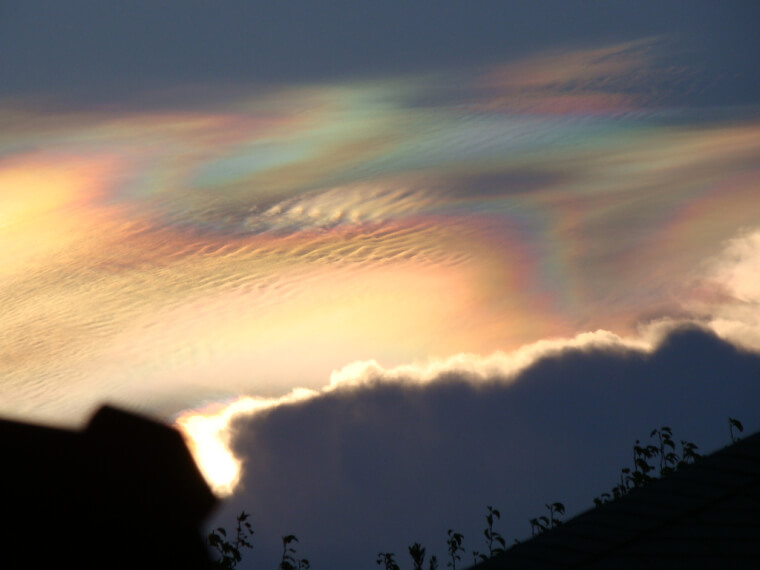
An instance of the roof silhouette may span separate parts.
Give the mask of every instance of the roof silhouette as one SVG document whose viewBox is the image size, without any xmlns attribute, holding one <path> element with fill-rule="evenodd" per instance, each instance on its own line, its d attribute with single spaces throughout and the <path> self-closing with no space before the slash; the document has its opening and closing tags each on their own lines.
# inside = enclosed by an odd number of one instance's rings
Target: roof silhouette
<svg viewBox="0 0 760 570">
<path fill-rule="evenodd" d="M 632 491 L 626 495 L 585 512 L 553 529 L 514 546 L 505 552 L 476 566 L 477 570 L 511 569 L 636 568 L 760 568 L 760 433 L 757 433 Z"/>
<path fill-rule="evenodd" d="M 210 568 L 210 557 L 200 534 L 201 525 L 217 501 L 202 477 L 179 432 L 160 423 L 109 407 L 103 407 L 93 417 L 83 432 L 78 432 L 0 420 L 0 446 L 3 463 L 0 480 L 3 496 L 0 523 L 0 568 L 55 568 L 70 565 L 76 568 L 180 568 L 184 570 Z"/>
</svg>

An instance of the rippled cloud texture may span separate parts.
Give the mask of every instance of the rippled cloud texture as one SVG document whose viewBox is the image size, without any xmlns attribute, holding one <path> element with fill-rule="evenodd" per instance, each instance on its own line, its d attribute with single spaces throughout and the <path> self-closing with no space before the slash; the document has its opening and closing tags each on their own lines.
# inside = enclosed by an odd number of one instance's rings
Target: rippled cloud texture
<svg viewBox="0 0 760 570">
<path fill-rule="evenodd" d="M 78 415 L 106 397 L 155 412 L 169 413 L 211 397 L 284 394 L 296 385 L 318 389 L 333 370 L 355 360 L 375 359 L 388 366 L 462 352 L 486 353 L 599 328 L 630 336 L 643 317 L 667 315 L 700 298 L 690 287 L 705 259 L 718 255 L 725 241 L 760 220 L 757 191 L 760 126 L 755 120 L 730 120 L 658 108 L 658 93 L 643 93 L 641 80 L 667 84 L 657 63 L 659 42 L 649 40 L 598 48 L 545 54 L 475 72 L 324 85 L 230 95 L 218 108 L 152 112 L 60 111 L 5 105 L 0 139 L 4 261 L 2 269 L 4 411 L 55 420 Z"/>
<path fill-rule="evenodd" d="M 223 88 L 193 104 L 77 108 L 15 98 L 0 99 L 0 307 L 0 410 L 4 415 L 57 423 L 77 423 L 104 399 L 178 423 L 191 437 L 220 493 L 238 489 L 230 508 L 248 507 L 271 524 L 261 536 L 303 532 L 324 546 L 323 557 L 338 550 L 334 538 L 379 514 L 369 535 L 401 541 L 399 519 L 438 532 L 463 508 L 497 501 L 516 512 L 566 497 L 591 500 L 561 475 L 568 464 L 583 466 L 591 440 L 605 453 L 663 421 L 689 427 L 743 413 L 751 426 L 760 348 L 760 121 L 754 108 L 696 105 L 705 88 L 695 69 L 672 64 L 672 42 L 655 38 L 539 52 L 498 64 L 370 79 Z M 564 496 L 511 495 L 511 485 L 528 488 L 539 479 Z M 484 492 L 456 499 L 462 484 Z M 396 545 L 356 543 L 369 553 Z M 327 511 L 337 513 L 329 525 L 320 522 Z"/>
</svg>

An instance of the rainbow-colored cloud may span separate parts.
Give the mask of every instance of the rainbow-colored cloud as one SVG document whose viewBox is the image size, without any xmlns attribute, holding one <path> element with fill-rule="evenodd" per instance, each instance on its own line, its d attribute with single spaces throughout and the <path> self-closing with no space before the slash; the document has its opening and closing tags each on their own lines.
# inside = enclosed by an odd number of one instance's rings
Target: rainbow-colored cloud
<svg viewBox="0 0 760 570">
<path fill-rule="evenodd" d="M 657 39 L 611 46 L 545 54 L 495 68 L 411 77 L 226 93 L 218 102 L 180 111 L 96 109 L 87 112 L 0 103 L 0 235 L 4 256 L 0 271 L 2 411 L 8 415 L 59 422 L 76 421 L 104 398 L 167 417 L 206 402 L 246 395 L 276 398 L 299 386 L 317 390 L 349 362 L 376 360 L 387 368 L 465 353 L 483 355 L 602 328 L 626 338 L 652 318 L 683 316 L 704 300 L 701 262 L 722 252 L 723 242 L 760 223 L 760 121 L 733 113 L 713 117 L 659 106 L 658 91 L 669 73 L 656 65 Z"/>
</svg>

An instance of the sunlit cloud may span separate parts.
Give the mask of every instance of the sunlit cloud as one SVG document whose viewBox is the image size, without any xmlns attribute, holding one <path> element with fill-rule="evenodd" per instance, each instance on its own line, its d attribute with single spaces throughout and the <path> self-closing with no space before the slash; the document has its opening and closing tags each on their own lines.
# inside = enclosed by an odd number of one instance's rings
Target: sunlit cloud
<svg viewBox="0 0 760 570">
<path fill-rule="evenodd" d="M 354 362 L 332 372 L 329 384 L 320 390 L 297 389 L 281 397 L 268 399 L 243 397 L 225 405 L 216 404 L 206 408 L 185 411 L 173 423 L 187 438 L 194 456 L 204 475 L 218 494 L 225 496 L 233 492 L 241 477 L 242 464 L 230 448 L 234 434 L 231 427 L 233 421 L 280 406 L 301 402 L 337 390 L 366 386 L 381 382 L 428 383 L 453 375 L 470 379 L 473 383 L 489 381 L 507 382 L 513 380 L 523 371 L 542 358 L 560 355 L 563 351 L 580 350 L 594 350 L 623 351 L 632 349 L 644 352 L 652 347 L 644 341 L 626 341 L 607 331 L 598 331 L 594 333 L 584 333 L 572 339 L 560 339 L 552 341 L 541 341 L 523 347 L 511 353 L 498 352 L 485 357 L 474 354 L 461 353 L 442 359 L 431 359 L 424 363 L 384 368 L 375 360 Z"/>
<path fill-rule="evenodd" d="M 301 388 L 297 388 L 285 396 L 273 399 L 242 397 L 227 405 L 213 404 L 207 409 L 183 413 L 175 419 L 175 425 L 185 436 L 189 446 L 204 476 L 211 486 L 214 492 L 221 496 L 226 496 L 231 494 L 239 482 L 241 473 L 241 461 L 230 452 L 231 435 L 229 431 L 229 424 L 237 416 L 259 412 L 283 405 L 299 402 L 314 396 L 316 392 Z"/>
<path fill-rule="evenodd" d="M 693 283 L 693 294 L 686 300 L 685 306 L 707 321 L 710 327 L 721 337 L 748 350 L 760 351 L 760 231 L 754 229 L 745 231 L 740 235 L 726 242 L 722 254 L 706 262 L 703 267 L 703 274 Z"/>
<path fill-rule="evenodd" d="M 388 367 L 382 365 L 375 359 L 353 362 L 333 371 L 328 384 L 317 390 L 299 390 L 281 397 L 262 401 L 243 398 L 218 411 L 188 410 L 175 424 L 193 442 L 193 452 L 200 466 L 205 466 L 209 478 L 221 494 L 233 493 L 245 467 L 229 448 L 234 436 L 232 425 L 235 420 L 281 405 L 286 405 L 338 391 L 385 384 L 422 385 L 454 378 L 477 385 L 509 384 L 543 360 L 557 359 L 569 354 L 591 353 L 628 358 L 635 354 L 645 357 L 660 349 L 669 336 L 683 327 L 697 326 L 705 328 L 740 347 L 760 353 L 760 322 L 758 308 L 760 301 L 758 270 L 760 266 L 760 233 L 754 230 L 728 241 L 720 254 L 702 264 L 702 278 L 683 286 L 687 294 L 681 312 L 641 323 L 636 335 L 625 338 L 604 330 L 579 334 L 571 338 L 559 338 L 531 343 L 509 352 L 497 351 L 489 355 L 459 353 L 443 358 L 429 358 L 425 361 Z"/>
</svg>

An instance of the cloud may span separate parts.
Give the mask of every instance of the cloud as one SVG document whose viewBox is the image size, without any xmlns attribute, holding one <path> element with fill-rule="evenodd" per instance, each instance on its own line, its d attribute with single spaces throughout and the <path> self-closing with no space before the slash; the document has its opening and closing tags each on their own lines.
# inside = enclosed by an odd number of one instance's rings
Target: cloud
<svg viewBox="0 0 760 570">
<path fill-rule="evenodd" d="M 684 304 L 687 309 L 704 319 L 717 334 L 735 344 L 751 350 L 760 351 L 760 230 L 752 230 L 746 229 L 735 238 L 725 241 L 722 253 L 705 263 L 701 274 L 692 285 L 693 293 Z"/>
<path fill-rule="evenodd" d="M 240 397 L 230 405 L 211 410 L 195 409 L 184 412 L 176 420 L 177 425 L 187 433 L 196 450 L 196 455 L 218 493 L 230 494 L 239 481 L 241 461 L 230 452 L 231 433 L 228 425 L 239 415 L 248 415 L 306 399 L 317 398 L 333 392 L 385 384 L 424 385 L 455 377 L 481 386 L 497 379 L 502 383 L 515 382 L 543 362 L 573 354 L 603 353 L 610 355 L 645 358 L 658 351 L 674 332 L 686 326 L 700 326 L 737 347 L 760 352 L 757 303 L 758 295 L 755 276 L 760 255 L 760 232 L 746 231 L 738 237 L 727 242 L 719 255 L 705 262 L 699 278 L 685 287 L 681 304 L 641 322 L 637 335 L 625 338 L 605 330 L 578 334 L 574 337 L 549 339 L 529 343 L 510 351 L 496 351 L 488 355 L 461 352 L 445 358 L 430 357 L 425 361 L 386 367 L 374 359 L 354 361 L 333 371 L 327 384 L 317 385 L 311 384 L 308 390 L 298 388 L 281 397 Z M 219 470 L 219 465 L 226 465 L 225 470 Z"/>
<path fill-rule="evenodd" d="M 680 118 L 673 124 L 671 111 L 614 117 L 572 112 L 549 115 L 481 109 L 476 104 L 503 86 L 504 94 L 534 89 L 560 98 L 590 92 L 608 75 L 610 92 L 638 82 L 637 69 L 646 68 L 655 48 L 643 42 L 563 51 L 513 62 L 497 86 L 478 83 L 487 65 L 430 74 L 221 92 L 205 101 L 128 111 L 128 107 L 90 107 L 86 112 L 45 105 L 0 103 L 0 113 L 9 126 L 0 135 L 0 194 L 11 223 L 0 228 L 7 259 L 1 268 L 0 301 L 12 309 L 2 315 L 3 412 L 55 422 L 81 419 L 103 398 L 166 417 L 202 401 L 234 395 L 280 396 L 297 385 L 322 389 L 330 372 L 352 361 L 375 358 L 387 366 L 466 351 L 484 355 L 548 338 L 569 338 L 579 331 L 607 330 L 630 337 L 641 314 L 667 314 L 682 277 L 738 228 L 759 219 L 756 185 L 760 127 L 750 122 Z M 739 304 L 720 308 L 726 322 L 714 321 L 715 330 L 727 331 Z M 716 312 L 685 310 L 705 322 Z M 731 338 L 751 338 L 741 328 Z"/>
<path fill-rule="evenodd" d="M 668 333 L 651 353 L 602 335 L 544 351 L 528 365 L 501 374 L 497 365 L 427 368 L 427 383 L 414 381 L 424 377 L 410 368 L 386 371 L 375 365 L 348 367 L 336 375 L 337 387 L 291 405 L 273 407 L 252 416 L 239 416 L 231 425 L 233 451 L 244 461 L 241 485 L 220 514 L 221 520 L 242 509 L 252 513 L 256 532 L 256 549 L 250 558 L 274 565 L 280 536 L 292 532 L 299 535 L 301 552 L 317 567 L 366 567 L 377 552 L 391 550 L 401 557 L 408 545 L 417 540 L 442 556 L 448 527 L 464 533 L 468 549 L 481 549 L 482 518 L 487 504 L 498 506 L 504 515 L 500 531 L 511 540 L 529 535 L 528 518 L 540 514 L 545 502 L 560 500 L 574 513 L 591 506 L 592 498 L 613 485 L 621 467 L 629 462 L 630 445 L 655 427 L 670 425 L 677 437 L 694 441 L 705 451 L 727 443 L 726 417 L 740 417 L 750 430 L 757 428 L 755 404 L 760 396 L 760 356 L 736 348 L 704 329 L 680 326 Z M 347 381 L 351 375 L 363 381 L 352 384 Z"/>
<path fill-rule="evenodd" d="M 480 381 L 495 377 L 513 380 L 522 372 L 542 358 L 558 355 L 570 350 L 584 351 L 605 349 L 609 351 L 644 350 L 650 345 L 644 341 L 624 340 L 616 335 L 607 331 L 600 330 L 592 333 L 582 333 L 571 339 L 541 340 L 508 353 L 500 351 L 485 357 L 473 354 L 459 354 L 443 359 L 429 359 L 425 364 L 411 365 L 404 365 L 386 369 L 373 360 L 369 361 L 352 363 L 332 373 L 329 390 L 337 389 L 347 386 L 369 384 L 380 381 L 409 381 L 417 383 L 431 382 L 445 375 L 454 374 Z"/>
<path fill-rule="evenodd" d="M 216 492 L 222 496 L 230 495 L 240 482 L 242 461 L 230 450 L 233 430 L 229 426 L 239 417 L 262 413 L 267 410 L 322 396 L 333 392 L 385 384 L 423 385 L 451 377 L 463 378 L 470 382 L 481 384 L 497 379 L 501 382 L 511 382 L 541 359 L 559 356 L 568 351 L 584 352 L 602 350 L 612 353 L 635 352 L 643 354 L 652 348 L 660 328 L 653 326 L 649 332 L 650 340 L 625 340 L 606 330 L 580 334 L 571 339 L 542 340 L 509 352 L 498 351 L 488 356 L 462 352 L 446 358 L 429 358 L 426 362 L 385 368 L 375 360 L 355 361 L 331 373 L 329 384 L 320 390 L 308 388 L 296 388 L 283 396 L 275 397 L 253 397 L 243 396 L 226 403 L 213 403 L 203 408 L 188 410 L 178 415 L 174 423 L 185 434 L 202 471 Z"/>
<path fill-rule="evenodd" d="M 625 42 L 601 47 L 550 52 L 539 54 L 525 60 L 496 67 L 483 78 L 484 85 L 494 90 L 494 97 L 487 106 L 494 108 L 549 113 L 583 112 L 588 113 L 608 113 L 612 111 L 631 111 L 646 102 L 640 89 L 644 83 L 651 89 L 654 78 L 653 65 L 658 41 L 662 44 L 662 38 L 648 38 L 637 41 Z"/>
</svg>

